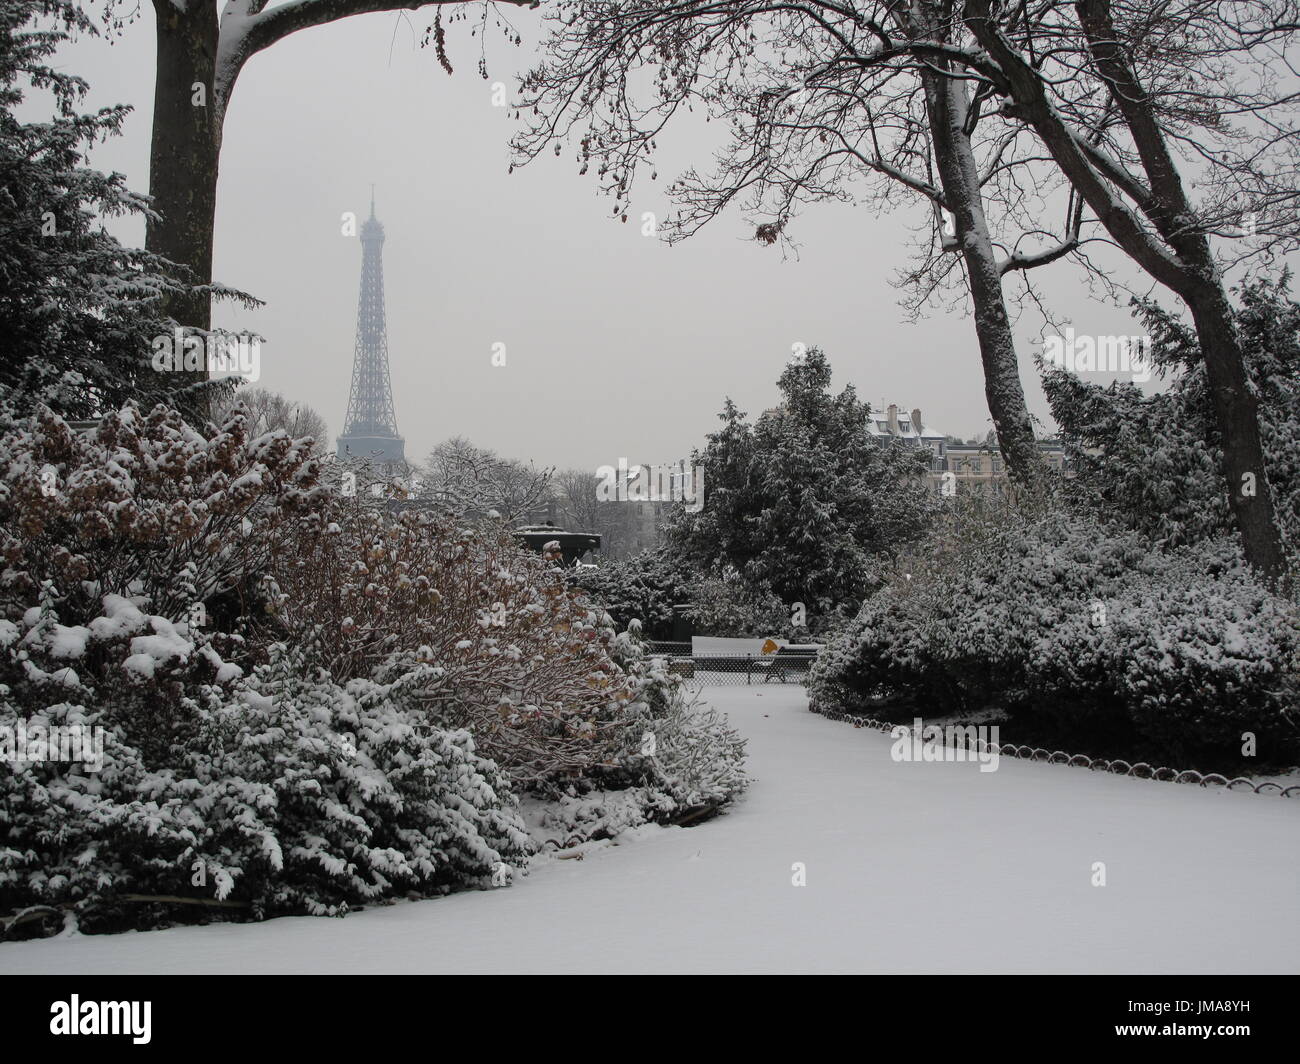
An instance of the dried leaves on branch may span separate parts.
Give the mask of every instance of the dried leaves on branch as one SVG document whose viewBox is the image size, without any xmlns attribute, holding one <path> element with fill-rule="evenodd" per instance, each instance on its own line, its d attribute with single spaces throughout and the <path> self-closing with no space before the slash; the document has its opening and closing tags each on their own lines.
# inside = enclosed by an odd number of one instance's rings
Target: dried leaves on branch
<svg viewBox="0 0 1300 1064">
<path fill-rule="evenodd" d="M 13 424 L 0 438 L 0 723 L 9 737 L 28 727 L 103 729 L 103 765 L 43 758 L 9 763 L 0 778 L 0 912 L 40 906 L 86 918 L 89 929 L 165 923 L 171 908 L 121 908 L 127 894 L 241 901 L 255 917 L 277 912 L 339 913 L 366 901 L 497 882 L 503 867 L 522 867 L 533 847 L 515 808 L 517 791 L 576 799 L 594 788 L 622 792 L 619 825 L 673 817 L 689 805 L 725 803 L 743 788 L 742 747 L 722 721 L 690 708 L 679 687 L 565 583 L 563 572 L 496 531 L 466 531 L 442 517 L 392 510 L 323 483 L 311 442 L 276 430 L 251 438 L 240 408 L 209 438 L 189 428 L 178 414 L 160 406 L 146 416 L 129 404 L 88 434 L 75 432 L 47 408 Z M 641 735 L 658 727 L 666 736 L 656 759 L 640 753 Z M 573 822 L 595 816 L 585 799 Z"/>
</svg>

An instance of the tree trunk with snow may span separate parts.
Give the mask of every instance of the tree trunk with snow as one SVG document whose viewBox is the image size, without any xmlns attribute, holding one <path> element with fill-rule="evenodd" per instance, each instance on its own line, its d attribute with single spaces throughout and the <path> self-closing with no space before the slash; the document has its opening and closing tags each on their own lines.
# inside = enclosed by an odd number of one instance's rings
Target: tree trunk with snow
<svg viewBox="0 0 1300 1064">
<path fill-rule="evenodd" d="M 1287 571 L 1285 552 L 1265 471 L 1263 448 L 1258 416 L 1258 402 L 1250 384 L 1230 304 L 1221 284 L 1208 284 L 1185 299 L 1191 311 L 1205 365 L 1208 389 L 1221 439 L 1224 472 L 1230 505 L 1242 538 L 1244 552 L 1251 565 L 1271 579 L 1282 579 Z"/>
<path fill-rule="evenodd" d="M 1113 159 L 1102 162 L 1079 141 L 1051 102 L 1039 74 L 1002 33 L 989 0 L 967 0 L 964 19 L 975 38 L 1001 69 L 1002 89 L 1011 98 L 1004 112 L 1031 125 L 1065 175 L 1119 247 L 1156 280 L 1177 293 L 1191 312 L 1205 364 L 1210 396 L 1223 450 L 1222 474 L 1247 561 L 1268 580 L 1282 580 L 1289 569 L 1266 475 L 1258 414 L 1226 290 L 1206 234 L 1191 223 L 1196 217 L 1152 101 L 1123 49 L 1111 19 L 1109 0 L 1079 0 L 1075 5 L 1091 59 L 1110 88 L 1138 154 L 1148 185 L 1133 179 Z M 1111 183 L 1115 181 L 1139 206 L 1142 218 L 1128 207 Z"/>
<path fill-rule="evenodd" d="M 1044 467 L 1037 445 L 1021 382 L 1015 345 L 1003 291 L 1001 269 L 984 217 L 977 165 L 965 125 L 969 106 L 963 82 L 934 72 L 922 75 L 933 147 L 945 200 L 949 206 L 974 305 L 974 322 L 982 361 L 986 397 L 1000 449 L 1010 476 L 1022 486 L 1039 482 Z"/>
</svg>

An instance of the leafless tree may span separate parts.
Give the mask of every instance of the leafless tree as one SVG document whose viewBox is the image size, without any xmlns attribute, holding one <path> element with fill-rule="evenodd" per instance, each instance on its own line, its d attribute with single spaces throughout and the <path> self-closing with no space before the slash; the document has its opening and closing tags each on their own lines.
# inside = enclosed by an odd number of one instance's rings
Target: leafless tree
<svg viewBox="0 0 1300 1064">
<path fill-rule="evenodd" d="M 734 138 L 719 160 L 721 180 L 705 181 L 692 172 L 674 189 L 687 208 L 669 238 L 682 236 L 735 198 L 770 215 L 756 233 L 769 243 L 781 238 L 795 201 L 847 194 L 839 181 L 843 166 L 858 165 L 925 196 L 951 213 L 975 308 L 991 408 L 1007 459 L 1016 391 L 1006 380 L 1004 276 L 1069 255 L 1082 260 L 1083 241 L 1100 236 L 1187 303 L 1200 338 L 1223 442 L 1225 481 L 1248 560 L 1269 577 L 1285 572 L 1284 556 L 1263 467 L 1258 424 L 1218 258 L 1209 241 L 1233 217 L 1252 217 L 1265 239 L 1257 258 L 1295 247 L 1297 212 L 1293 71 L 1287 50 L 1300 26 L 1295 0 L 1078 0 L 965 0 L 792 0 L 561 0 L 547 62 L 524 78 L 523 101 L 534 117 L 515 147 L 524 160 L 580 129 L 579 165 L 597 164 L 600 179 L 625 214 L 638 164 L 652 157 L 658 135 L 676 112 L 699 104 L 730 123 Z M 1022 220 L 1062 176 L 1066 182 L 1064 224 L 1051 235 L 1024 225 L 1004 259 L 992 260 L 988 207 Z M 850 124 L 817 118 L 838 96 L 869 115 Z M 977 138 L 985 117 L 997 117 L 985 154 L 962 144 Z M 914 76 L 924 93 L 924 124 L 915 92 L 897 88 L 899 74 Z M 1179 162 L 1210 190 L 1194 205 Z M 821 155 L 786 153 L 793 133 L 799 146 L 824 145 Z"/>
<path fill-rule="evenodd" d="M 280 393 L 260 388 L 246 387 L 226 394 L 213 406 L 213 420 L 220 425 L 237 406 L 243 408 L 248 415 L 248 437 L 254 438 L 277 429 L 284 429 L 291 438 L 312 437 L 315 451 L 328 450 L 328 429 L 324 418 L 307 404 L 292 400 Z"/>
<path fill-rule="evenodd" d="M 664 227 L 668 241 L 684 240 L 736 202 L 747 212 L 762 243 L 790 242 L 789 223 L 802 204 L 824 199 L 858 200 L 878 211 L 902 195 L 921 198 L 928 206 L 918 265 L 901 277 L 914 312 L 945 288 L 958 284 L 971 299 L 988 404 L 1010 472 L 1023 483 L 1036 479 L 1043 469 L 1021 383 L 1003 279 L 1083 251 L 1081 203 L 1066 195 L 1057 227 L 1049 226 L 1043 203 L 1063 182 L 1048 170 L 1038 141 L 984 109 L 988 100 L 946 56 L 907 45 L 913 41 L 965 39 L 966 31 L 939 0 L 849 5 L 819 2 L 671 0 L 568 0 L 552 11 L 556 25 L 544 62 L 523 79 L 521 110 L 533 117 L 515 143 L 518 161 L 526 161 L 575 133 L 580 136 L 578 160 L 583 173 L 594 161 L 604 188 L 615 196 L 615 214 L 624 213 L 639 166 L 652 161 L 657 135 L 676 112 L 698 106 L 727 125 L 731 136 L 708 174 L 692 168 L 670 187 L 680 210 Z M 857 60 L 888 43 L 892 61 L 866 67 Z"/>
<path fill-rule="evenodd" d="M 463 437 L 455 437 L 440 444 L 431 451 L 425 466 L 425 476 L 415 494 L 439 499 L 456 516 L 495 514 L 508 523 L 514 523 L 526 517 L 549 497 L 549 482 L 554 470 L 503 458 L 491 450 L 477 447 Z"/>
<path fill-rule="evenodd" d="M 600 532 L 603 516 L 602 505 L 597 496 L 599 480 L 595 473 L 581 469 L 566 469 L 556 473 L 551 480 L 551 488 L 564 524 L 569 530 Z"/>
<path fill-rule="evenodd" d="M 663 507 L 663 503 L 626 501 L 601 501 L 598 492 L 601 479 L 591 470 L 569 469 L 556 473 L 551 482 L 561 524 L 570 530 L 594 532 L 601 536 L 600 557 L 609 561 L 626 557 L 645 546 L 646 530 L 642 525 L 646 507 Z"/>
</svg>

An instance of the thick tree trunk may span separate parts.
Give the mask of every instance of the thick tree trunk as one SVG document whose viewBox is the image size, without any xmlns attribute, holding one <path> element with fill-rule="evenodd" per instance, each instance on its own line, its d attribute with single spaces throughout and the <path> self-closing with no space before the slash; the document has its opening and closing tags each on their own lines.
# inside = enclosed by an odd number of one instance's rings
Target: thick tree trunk
<svg viewBox="0 0 1300 1064">
<path fill-rule="evenodd" d="M 1207 284 L 1204 289 L 1184 297 L 1191 311 L 1204 361 L 1210 399 L 1221 439 L 1224 473 L 1231 510 L 1242 538 L 1243 552 L 1251 566 L 1271 581 L 1282 581 L 1287 573 L 1287 560 L 1266 476 L 1256 397 L 1251 389 L 1232 310 L 1221 284 Z"/>
<path fill-rule="evenodd" d="M 146 248 L 190 269 L 194 283 L 208 284 L 212 278 L 212 257 L 221 121 L 214 94 L 214 76 L 218 36 L 216 5 L 207 0 L 190 0 L 184 12 L 169 0 L 155 0 L 157 31 L 157 64 L 149 190 L 161 219 L 148 223 Z M 181 325 L 206 329 L 210 327 L 210 296 L 203 294 L 175 298 L 166 309 Z"/>
<path fill-rule="evenodd" d="M 1037 444 L 1021 381 L 1016 350 L 1004 296 L 998 260 L 983 212 L 977 165 L 965 128 L 968 103 L 963 82 L 937 74 L 924 74 L 923 79 L 932 141 L 944 196 L 949 203 L 975 309 L 974 322 L 983 366 L 986 398 L 1003 458 L 1011 478 L 1024 487 L 1039 483 L 1045 468 Z"/>
</svg>

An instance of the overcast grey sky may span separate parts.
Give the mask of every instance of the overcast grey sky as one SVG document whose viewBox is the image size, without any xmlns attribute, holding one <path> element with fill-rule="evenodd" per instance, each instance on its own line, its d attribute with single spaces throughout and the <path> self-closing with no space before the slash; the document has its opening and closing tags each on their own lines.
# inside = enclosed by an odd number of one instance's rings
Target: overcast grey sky
<svg viewBox="0 0 1300 1064">
<path fill-rule="evenodd" d="M 576 173 L 570 152 L 508 174 L 508 140 L 516 125 L 475 70 L 479 47 L 460 23 L 449 28 L 450 78 L 418 43 L 430 16 L 412 12 L 361 16 L 293 35 L 252 59 L 238 81 L 225 125 L 216 229 L 215 279 L 258 295 L 268 305 L 255 313 L 218 312 L 218 323 L 254 329 L 264 336 L 261 384 L 311 404 L 339 432 L 348 400 L 361 251 L 358 240 L 340 235 L 342 212 L 366 212 L 371 181 L 387 236 L 384 257 L 391 366 L 397 415 L 409 457 L 421 459 L 441 439 L 460 434 L 509 456 L 590 469 L 626 458 L 663 463 L 685 455 L 712 429 L 726 394 L 753 415 L 774 404 L 776 380 L 794 342 L 821 345 L 832 359 L 837 385 L 852 381 L 866 400 L 921 408 L 927 423 L 956 436 L 982 435 L 989 425 L 974 334 L 967 315 L 940 312 L 910 324 L 889 279 L 907 262 L 909 229 L 926 224 L 929 209 L 916 200 L 886 218 L 849 205 L 813 205 L 792 228 L 802 250 L 797 262 L 755 241 L 737 212 L 673 249 L 641 235 L 640 212 L 667 210 L 646 185 L 626 225 L 609 219 L 612 204 Z M 153 15 L 149 7 L 116 44 L 86 40 L 64 51 L 64 64 L 91 81 L 93 104 L 124 102 L 136 107 L 122 137 L 95 151 L 94 165 L 125 172 L 133 189 L 146 192 L 153 74 Z M 1035 277 L 1081 333 L 1139 333 L 1127 312 L 1089 299 L 1078 271 L 1064 262 Z M 491 78 L 514 88 L 514 73 L 534 62 L 541 12 L 513 12 L 525 45 L 489 47 Z M 706 164 L 721 128 L 702 124 L 667 139 L 659 187 L 689 163 Z M 1030 359 L 1041 322 L 1026 314 L 1016 331 L 1032 412 L 1048 416 Z M 506 344 L 506 366 L 492 366 L 492 344 Z M 143 225 L 121 230 L 123 237 L 142 244 Z"/>
</svg>

